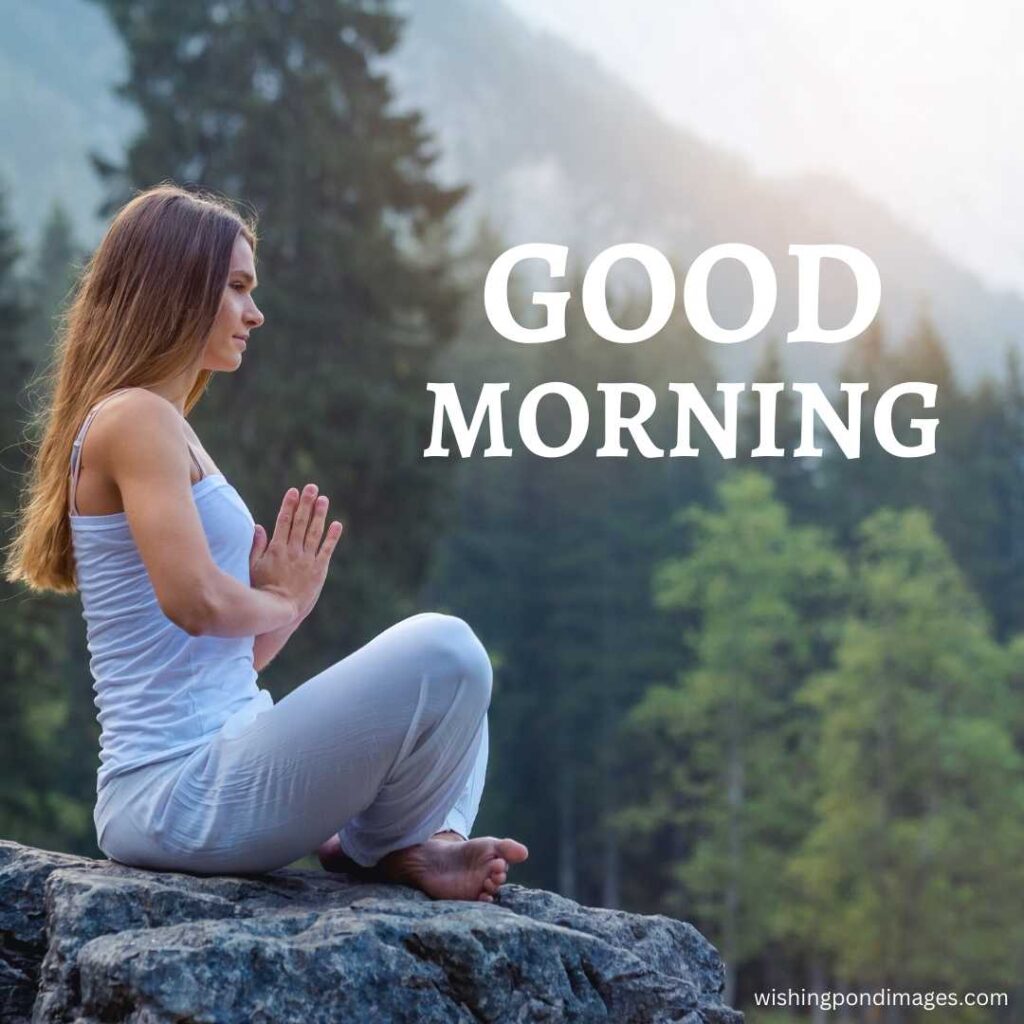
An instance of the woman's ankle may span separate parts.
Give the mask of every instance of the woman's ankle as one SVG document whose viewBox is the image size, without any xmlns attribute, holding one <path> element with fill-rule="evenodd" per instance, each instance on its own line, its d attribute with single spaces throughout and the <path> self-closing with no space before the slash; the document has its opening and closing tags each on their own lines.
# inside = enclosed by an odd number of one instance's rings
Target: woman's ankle
<svg viewBox="0 0 1024 1024">
<path fill-rule="evenodd" d="M 432 839 L 441 839 L 446 841 L 461 842 L 466 841 L 466 837 L 454 830 L 449 829 L 433 834 Z"/>
</svg>

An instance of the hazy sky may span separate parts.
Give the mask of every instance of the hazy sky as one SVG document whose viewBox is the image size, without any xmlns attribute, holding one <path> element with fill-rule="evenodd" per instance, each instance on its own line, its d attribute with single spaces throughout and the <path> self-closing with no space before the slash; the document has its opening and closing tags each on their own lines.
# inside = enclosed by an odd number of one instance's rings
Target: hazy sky
<svg viewBox="0 0 1024 1024">
<path fill-rule="evenodd" d="M 1024 62 L 1019 55 L 1024 33 L 1024 5 L 995 0 L 668 0 L 506 0 L 508 5 L 536 25 L 550 29 L 595 56 L 651 100 L 666 118 L 742 155 L 764 174 L 786 174 L 812 169 L 835 171 L 889 206 L 991 285 L 1024 291 Z"/>
</svg>

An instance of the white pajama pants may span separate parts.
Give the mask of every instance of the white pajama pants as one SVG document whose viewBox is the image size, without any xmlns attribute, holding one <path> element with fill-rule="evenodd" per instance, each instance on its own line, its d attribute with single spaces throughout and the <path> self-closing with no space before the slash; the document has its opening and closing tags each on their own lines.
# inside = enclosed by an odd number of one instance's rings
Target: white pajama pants
<svg viewBox="0 0 1024 1024">
<path fill-rule="evenodd" d="M 313 851 L 336 831 L 348 856 L 363 866 L 372 866 L 390 851 L 422 842 L 438 831 L 453 829 L 468 838 L 479 807 L 488 760 L 488 722 L 493 670 L 485 649 L 465 621 L 449 615 L 422 613 L 398 622 L 358 650 L 296 688 L 236 734 L 218 733 L 209 743 L 177 759 L 145 766 L 111 778 L 98 798 L 95 816 L 100 849 L 114 860 L 133 866 L 198 873 L 255 873 L 278 869 Z"/>
</svg>

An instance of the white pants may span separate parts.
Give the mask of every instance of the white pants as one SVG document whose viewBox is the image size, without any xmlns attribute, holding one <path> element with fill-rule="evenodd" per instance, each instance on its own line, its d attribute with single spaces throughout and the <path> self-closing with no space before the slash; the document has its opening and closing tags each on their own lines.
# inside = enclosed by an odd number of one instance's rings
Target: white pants
<svg viewBox="0 0 1024 1024">
<path fill-rule="evenodd" d="M 134 866 L 199 873 L 257 873 L 282 867 L 313 851 L 336 831 L 348 856 L 363 866 L 374 866 L 387 852 L 424 841 L 436 832 L 451 828 L 468 838 L 481 800 L 488 757 L 488 712 L 493 674 L 486 650 L 463 619 L 436 613 L 421 613 L 393 625 L 364 646 L 295 689 L 233 736 L 224 730 L 204 746 L 176 760 L 149 765 L 112 778 L 99 796 L 95 817 L 100 848 L 112 859 Z"/>
</svg>

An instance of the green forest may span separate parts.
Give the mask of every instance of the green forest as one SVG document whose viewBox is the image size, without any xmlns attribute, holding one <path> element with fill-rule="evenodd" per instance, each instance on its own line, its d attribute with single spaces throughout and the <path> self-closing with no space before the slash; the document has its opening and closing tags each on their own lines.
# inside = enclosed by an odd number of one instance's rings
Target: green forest
<svg viewBox="0 0 1024 1024">
<path fill-rule="evenodd" d="M 436 148 L 417 115 L 392 113 L 390 84 L 375 63 L 398 43 L 403 24 L 385 3 L 312 3 L 298 16 L 286 5 L 99 1 L 124 39 L 131 70 L 120 90 L 144 124 L 120 163 L 96 158 L 80 172 L 101 178 L 109 216 L 136 190 L 167 180 L 218 190 L 258 214 L 259 303 L 268 320 L 240 371 L 215 381 L 189 420 L 261 523 L 269 522 L 286 487 L 317 481 L 346 529 L 316 611 L 259 680 L 278 698 L 404 616 L 431 609 L 465 617 L 489 650 L 495 669 L 489 778 L 474 833 L 517 837 L 531 849 L 514 880 L 597 906 L 680 917 L 706 933 L 727 961 L 726 1003 L 749 1010 L 751 993 L 768 987 L 1004 991 L 1024 999 L 1024 456 L 1024 371 L 1010 348 L 1001 374 L 966 387 L 947 355 L 957 344 L 926 311 L 908 337 L 888 337 L 884 312 L 867 333 L 846 346 L 840 380 L 870 382 L 867 401 L 898 380 L 938 385 L 936 455 L 900 460 L 865 442 L 861 457 L 753 459 L 757 422 L 742 422 L 739 458 L 724 461 L 706 443 L 694 459 L 594 458 L 604 427 L 593 417 L 587 444 L 563 459 L 533 457 L 424 459 L 434 405 L 426 381 L 456 381 L 461 396 L 476 396 L 483 381 L 511 381 L 509 408 L 537 383 L 560 379 L 591 395 L 599 381 L 695 382 L 709 395 L 721 378 L 712 345 L 696 337 L 679 314 L 659 336 L 637 346 L 605 343 L 572 310 L 564 342 L 519 346 L 497 337 L 483 314 L 482 280 L 506 241 L 485 221 L 469 245 L 454 244 L 450 220 L 468 191 L 435 183 Z M 1 586 L 0 836 L 98 858 L 92 817 L 99 743 L 80 600 Z M 11 531 L 46 389 L 54 332 L 85 253 L 58 195 L 39 245 L 29 248 L 12 227 L 10 186 L 0 197 L 0 508 Z M 779 339 L 762 338 L 752 381 L 792 380 Z M 798 442 L 798 411 L 782 392 L 777 442 L 791 452 Z M 540 435 L 564 438 L 564 411 L 541 405 Z M 647 428 L 667 448 L 676 424 L 667 402 Z M 648 296 L 636 294 L 614 311 L 619 322 L 643 321 Z M 522 323 L 537 314 L 521 281 L 512 306 Z M 965 1009 L 945 1021 L 1012 1020 Z"/>
</svg>

